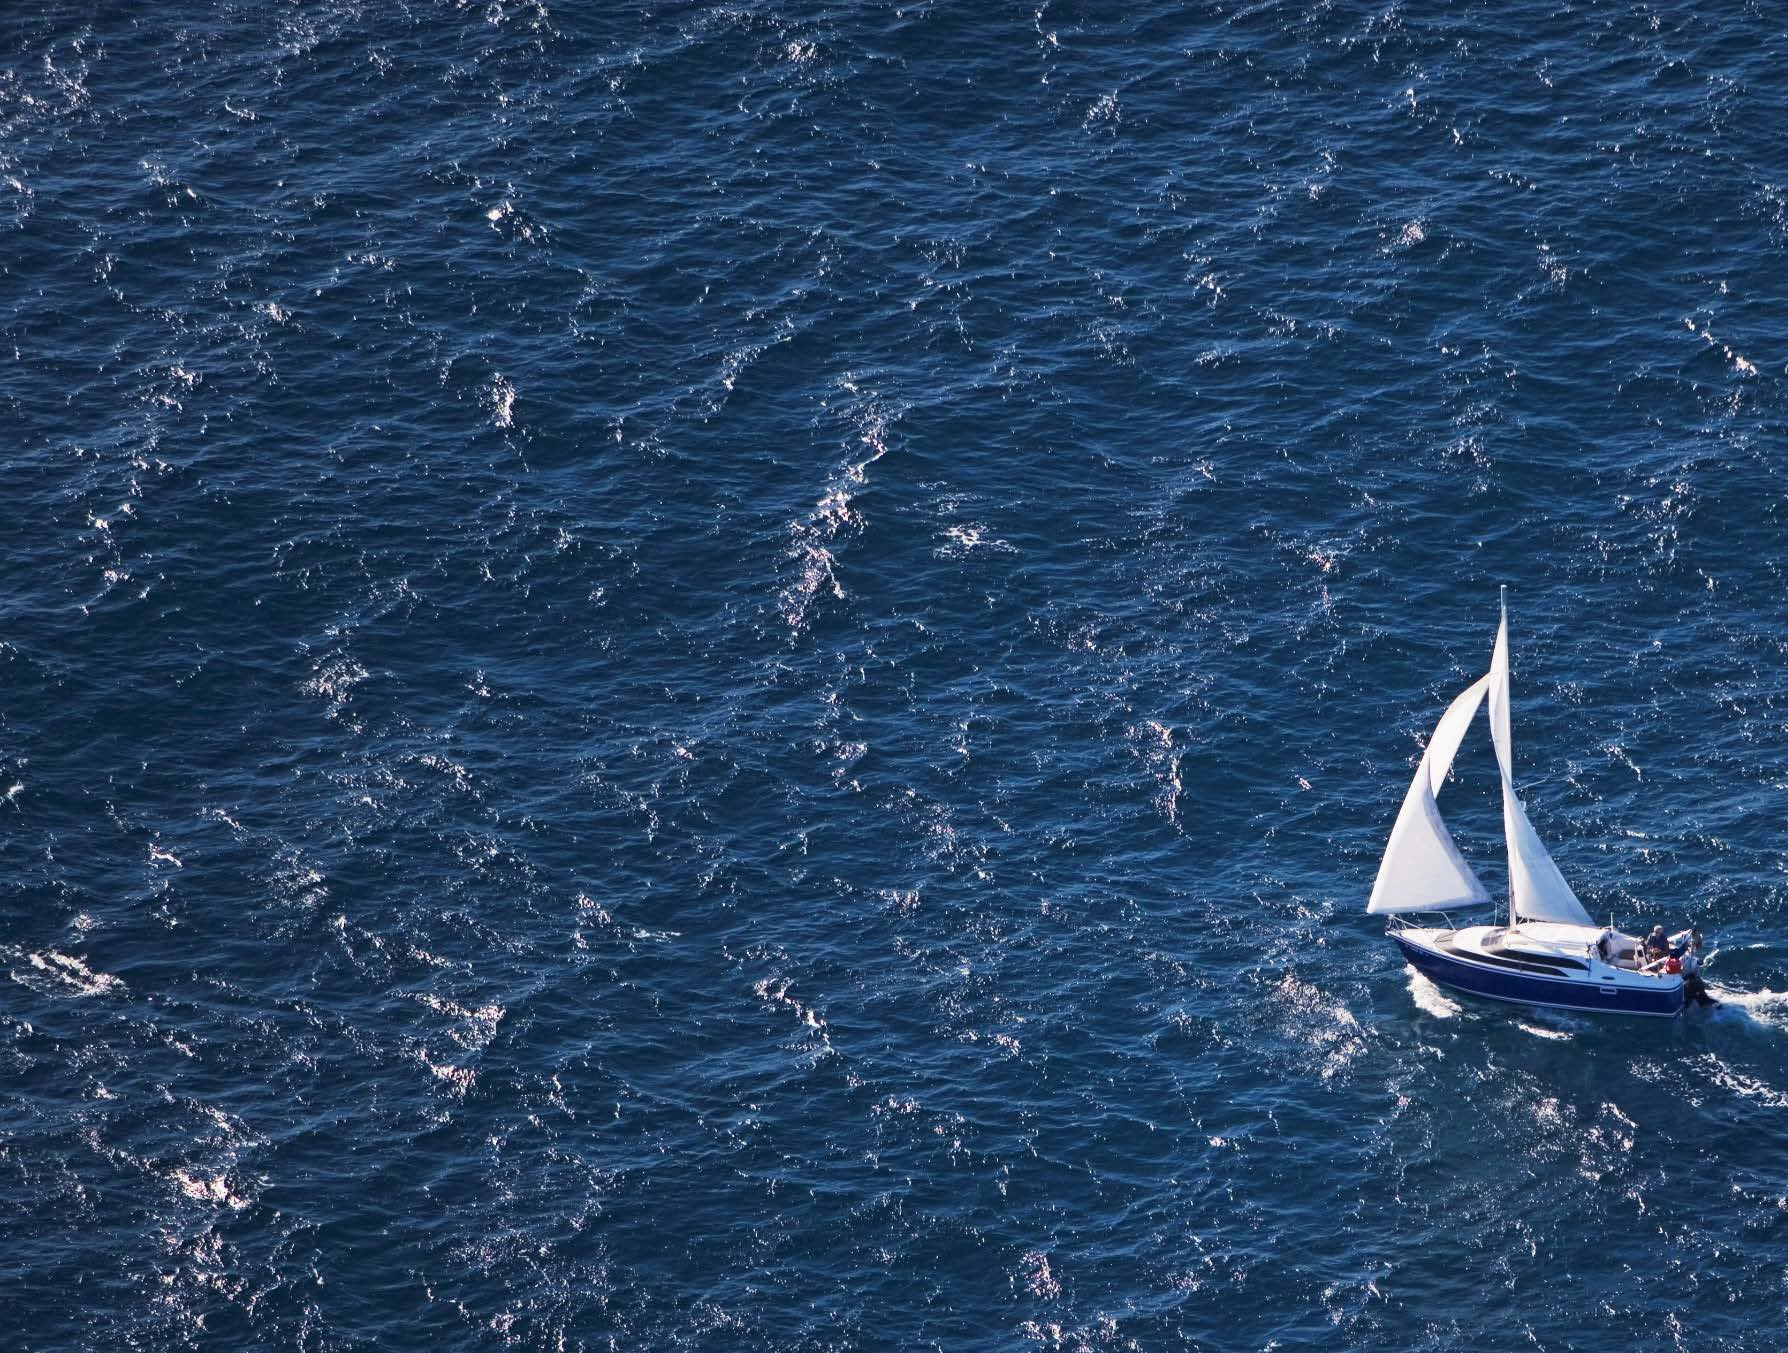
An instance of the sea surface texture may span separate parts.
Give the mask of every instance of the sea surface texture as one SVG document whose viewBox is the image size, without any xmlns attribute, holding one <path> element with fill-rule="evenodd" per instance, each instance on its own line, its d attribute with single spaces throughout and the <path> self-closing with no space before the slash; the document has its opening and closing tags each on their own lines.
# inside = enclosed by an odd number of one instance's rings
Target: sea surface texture
<svg viewBox="0 0 1788 1353">
<path fill-rule="evenodd" d="M 19 0 L 0 26 L 0 1343 L 24 1349 L 442 1350 L 1757 1350 L 1788 1339 L 1788 19 L 1771 4 L 905 4 L 246 3 L 94 6 Z M 1412 974 L 1363 907 L 1397 806 L 1444 702 L 1488 667 L 1500 584 L 1510 588 L 1516 773 L 1536 825 L 1595 916 L 1707 928 L 1721 1009 L 1668 1022 L 1575 1018 L 1454 998 Z M 1442 802 L 1493 895 L 1505 892 L 1495 774 L 1480 722 Z"/>
</svg>

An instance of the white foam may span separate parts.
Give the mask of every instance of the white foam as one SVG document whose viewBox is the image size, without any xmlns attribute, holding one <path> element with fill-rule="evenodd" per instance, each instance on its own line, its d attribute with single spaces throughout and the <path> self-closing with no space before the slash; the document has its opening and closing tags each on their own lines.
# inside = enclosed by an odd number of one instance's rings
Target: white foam
<svg viewBox="0 0 1788 1353">
<path fill-rule="evenodd" d="M 506 1012 L 502 1005 L 488 1004 L 472 1009 L 429 993 L 417 993 L 414 998 L 432 1010 L 463 1022 L 464 1027 L 451 1031 L 449 1036 L 462 1047 L 472 1050 L 480 1050 L 489 1044 Z"/>
<path fill-rule="evenodd" d="M 1053 1275 L 1047 1254 L 1040 1250 L 1030 1250 L 1021 1257 L 1019 1270 L 1014 1276 L 1031 1295 L 1047 1300 L 1059 1297 L 1062 1289 L 1059 1280 Z"/>
<path fill-rule="evenodd" d="M 40 977 L 33 981 L 14 972 L 14 979 L 37 990 L 85 997 L 123 990 L 125 984 L 117 976 L 92 970 L 80 959 L 50 950 L 42 953 L 32 953 L 26 956 L 31 966 Z"/>
<path fill-rule="evenodd" d="M 1755 1100 L 1771 1108 L 1788 1108 L 1788 1094 L 1727 1066 L 1715 1057 L 1706 1074 L 1710 1082 L 1743 1098 Z"/>
<path fill-rule="evenodd" d="M 968 553 L 983 543 L 986 528 L 979 523 L 962 523 L 952 525 L 945 529 L 936 552 L 942 558 L 958 558 Z"/>
<path fill-rule="evenodd" d="M 1713 335 L 1707 325 L 1697 326 L 1693 317 L 1685 317 L 1684 322 L 1686 328 L 1710 346 L 1718 348 L 1722 355 L 1739 374 L 1749 376 L 1756 374 L 1757 368 L 1752 362 Z"/>
<path fill-rule="evenodd" d="M 1179 800 L 1183 787 L 1180 771 L 1182 751 L 1176 748 L 1174 731 L 1167 725 L 1151 718 L 1126 730 L 1128 737 L 1160 787 L 1153 800 L 1168 822 L 1177 825 Z"/>
<path fill-rule="evenodd" d="M 1101 125 L 1116 127 L 1122 120 L 1121 106 L 1116 93 L 1107 93 L 1096 100 L 1088 109 L 1083 120 L 1083 126 L 1089 129 Z"/>
<path fill-rule="evenodd" d="M 493 378 L 487 394 L 487 405 L 491 414 L 493 423 L 499 430 L 513 427 L 513 408 L 516 395 L 515 387 L 499 372 Z"/>
<path fill-rule="evenodd" d="M 321 697 L 328 702 L 328 713 L 332 716 L 338 715 L 347 705 L 354 687 L 367 679 L 370 675 L 366 668 L 346 654 L 337 652 L 318 662 L 310 679 L 301 684 L 300 689 L 304 693 Z"/>
<path fill-rule="evenodd" d="M 1426 223 L 1418 219 L 1405 224 L 1389 247 L 1396 251 L 1407 250 L 1425 241 L 1427 237 Z"/>
<path fill-rule="evenodd" d="M 1535 1036 L 1556 1040 L 1568 1040 L 1578 1033 L 1589 1031 L 1596 1027 L 1592 1020 L 1574 1015 L 1564 1010 L 1535 1007 L 1532 1011 L 1533 1024 L 1517 1024 Z"/>
<path fill-rule="evenodd" d="M 824 1028 L 824 1022 L 813 1008 L 788 995 L 789 979 L 763 979 L 753 984 L 754 993 L 764 999 L 788 1008 L 805 1027 L 817 1030 Z"/>
<path fill-rule="evenodd" d="M 1536 1037 L 1553 1041 L 1569 1041 L 1575 1036 L 1567 1030 L 1547 1028 L 1520 1021 L 1516 1021 L 1516 1027 L 1522 1031 Z"/>
<path fill-rule="evenodd" d="M 233 1192 L 224 1173 L 208 1174 L 181 1166 L 172 1171 L 169 1177 L 183 1195 L 192 1200 L 226 1205 L 233 1211 L 240 1211 L 248 1207 L 249 1200 Z"/>
<path fill-rule="evenodd" d="M 1441 988 L 1410 965 L 1405 969 L 1409 979 L 1408 986 L 1411 997 L 1417 1007 L 1430 1016 L 1446 1019 L 1457 1018 L 1462 1012 L 1462 1007 L 1446 995 Z"/>
<path fill-rule="evenodd" d="M 468 1068 L 449 1063 L 437 1063 L 431 1060 L 425 1052 L 417 1051 L 417 1057 L 437 1078 L 445 1083 L 456 1096 L 463 1099 L 474 1083 L 476 1073 Z"/>
<path fill-rule="evenodd" d="M 895 912 L 903 916 L 912 916 L 919 911 L 921 904 L 921 893 L 916 889 L 905 890 L 901 889 L 886 888 L 879 890 L 878 895 L 886 901 Z"/>
<path fill-rule="evenodd" d="M 1726 1010 L 1732 1011 L 1734 1016 L 1763 1027 L 1773 1029 L 1788 1028 L 1788 992 L 1774 992 L 1767 988 L 1754 992 L 1743 992 L 1708 983 L 1708 991 L 1721 1004 L 1712 1011 L 1716 1015 Z"/>
<path fill-rule="evenodd" d="M 1345 1071 L 1366 1046 L 1361 1028 L 1349 1009 L 1316 987 L 1288 974 L 1273 989 L 1273 995 L 1284 1005 L 1280 1028 L 1289 1039 L 1304 1044 L 1320 1061 L 1319 1076 L 1327 1082 Z"/>
<path fill-rule="evenodd" d="M 244 829 L 240 823 L 229 815 L 226 811 L 220 808 L 206 809 L 203 815 L 211 817 L 221 822 L 231 828 L 233 832 L 240 834 Z"/>
<path fill-rule="evenodd" d="M 850 505 L 855 492 L 867 483 L 869 467 L 886 454 L 885 417 L 872 411 L 861 436 L 861 443 L 871 449 L 868 455 L 843 467 L 806 518 L 791 524 L 791 556 L 800 562 L 798 577 L 782 591 L 779 610 L 792 630 L 803 627 L 811 601 L 824 590 L 840 600 L 845 594 L 835 575 L 835 558 L 828 546 L 847 529 L 861 526 L 861 518 Z M 843 384 L 847 391 L 856 392 L 848 378 Z"/>
</svg>

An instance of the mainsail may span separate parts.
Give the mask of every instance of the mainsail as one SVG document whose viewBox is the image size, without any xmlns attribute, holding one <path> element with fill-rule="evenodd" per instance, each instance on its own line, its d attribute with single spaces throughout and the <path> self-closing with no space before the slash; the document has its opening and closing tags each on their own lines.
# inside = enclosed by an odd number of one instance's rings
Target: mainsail
<svg viewBox="0 0 1788 1353">
<path fill-rule="evenodd" d="M 1438 723 L 1408 791 L 1388 843 L 1368 906 L 1370 914 L 1427 911 L 1487 902 L 1488 893 L 1463 858 L 1439 814 L 1437 799 L 1463 737 L 1492 683 L 1486 675 L 1455 698 Z"/>
</svg>

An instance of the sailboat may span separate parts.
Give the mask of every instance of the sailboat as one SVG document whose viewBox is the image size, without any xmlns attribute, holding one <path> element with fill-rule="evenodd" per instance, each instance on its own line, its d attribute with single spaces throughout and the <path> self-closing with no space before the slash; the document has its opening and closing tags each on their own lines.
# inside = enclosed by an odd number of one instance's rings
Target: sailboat
<svg viewBox="0 0 1788 1353">
<path fill-rule="evenodd" d="M 1680 1014 L 1685 1000 L 1681 975 L 1642 971 L 1640 940 L 1594 923 L 1540 840 L 1514 787 L 1511 740 L 1508 626 L 1505 589 L 1490 671 L 1454 698 L 1435 727 L 1393 827 L 1367 907 L 1368 913 L 1391 916 L 1389 933 L 1414 969 L 1436 982 L 1476 996 L 1539 1007 L 1665 1017 Z M 1450 910 L 1491 904 L 1489 894 L 1458 849 L 1438 810 L 1437 798 L 1478 709 L 1485 704 L 1501 778 L 1503 827 L 1507 845 L 1509 894 L 1506 923 L 1454 927 Z M 1445 927 L 1411 925 L 1405 916 L 1438 912 Z"/>
</svg>

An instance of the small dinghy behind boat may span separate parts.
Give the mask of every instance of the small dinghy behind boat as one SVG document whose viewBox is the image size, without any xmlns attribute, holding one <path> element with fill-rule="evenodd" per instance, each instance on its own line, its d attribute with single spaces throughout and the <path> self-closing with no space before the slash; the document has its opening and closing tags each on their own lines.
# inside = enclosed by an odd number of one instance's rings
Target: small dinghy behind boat
<svg viewBox="0 0 1788 1353">
<path fill-rule="evenodd" d="M 1639 940 L 1595 925 L 1536 834 L 1513 788 L 1506 601 L 1489 672 L 1454 699 L 1436 726 L 1392 830 L 1367 910 L 1392 917 L 1389 933 L 1413 967 L 1433 981 L 1480 997 L 1535 1006 L 1639 1015 L 1674 1016 L 1684 1008 L 1684 984 L 1680 974 L 1643 971 Z M 1491 902 L 1489 895 L 1457 848 L 1438 811 L 1437 797 L 1479 706 L 1486 703 L 1501 778 L 1503 819 L 1510 879 L 1509 924 L 1455 927 L 1413 926 L 1402 919 L 1405 914 L 1438 912 Z"/>
</svg>

